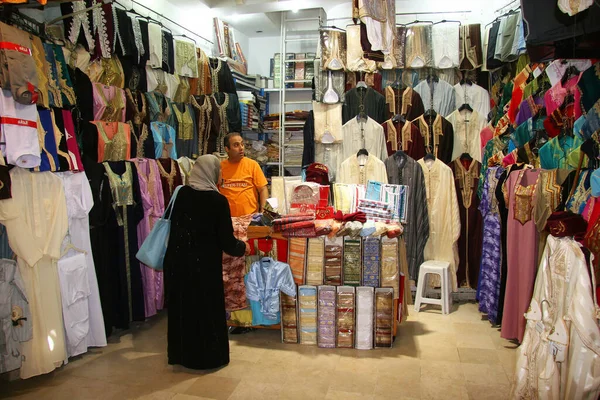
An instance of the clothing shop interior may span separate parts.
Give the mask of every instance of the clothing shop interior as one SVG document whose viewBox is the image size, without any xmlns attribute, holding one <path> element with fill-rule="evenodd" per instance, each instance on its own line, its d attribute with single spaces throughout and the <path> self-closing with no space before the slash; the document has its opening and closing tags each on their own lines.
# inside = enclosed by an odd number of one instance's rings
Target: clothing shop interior
<svg viewBox="0 0 600 400">
<path fill-rule="evenodd" d="M 600 0 L 0 0 L 0 399 L 125 399 L 182 400 L 219 399 L 545 399 L 599 400 L 600 393 L 600 189 Z"/>
</svg>

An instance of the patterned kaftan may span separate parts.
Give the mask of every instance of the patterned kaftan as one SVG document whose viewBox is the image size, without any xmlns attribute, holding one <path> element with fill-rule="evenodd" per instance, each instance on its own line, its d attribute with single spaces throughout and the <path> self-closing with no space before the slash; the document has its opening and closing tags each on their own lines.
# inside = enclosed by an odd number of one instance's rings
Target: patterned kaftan
<svg viewBox="0 0 600 400">
<path fill-rule="evenodd" d="M 502 167 L 492 167 L 487 170 L 487 175 L 483 188 L 482 195 L 479 206 L 479 210 L 483 217 L 483 241 L 479 280 L 477 288 L 477 299 L 479 302 L 479 311 L 488 314 L 488 318 L 492 324 L 496 325 L 499 322 L 497 318 L 498 314 L 498 305 L 500 293 L 501 261 L 501 230 L 500 217 L 497 200 L 494 194 L 499 177 L 504 170 Z"/>
</svg>

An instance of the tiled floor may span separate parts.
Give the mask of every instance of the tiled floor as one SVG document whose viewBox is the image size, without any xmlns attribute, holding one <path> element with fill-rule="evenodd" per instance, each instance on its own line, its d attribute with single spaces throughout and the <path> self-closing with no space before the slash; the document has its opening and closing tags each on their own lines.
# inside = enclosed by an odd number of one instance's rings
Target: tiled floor
<svg viewBox="0 0 600 400">
<path fill-rule="evenodd" d="M 48 399 L 146 399 L 150 400 L 249 399 L 420 399 L 507 399 L 515 363 L 515 345 L 500 338 L 499 331 L 481 318 L 475 303 L 454 304 L 453 313 L 444 317 L 433 305 L 418 314 L 413 312 L 400 329 L 393 348 L 364 351 L 340 349 L 321 349 L 310 346 L 280 344 L 280 331 L 257 331 L 243 335 L 230 336 L 232 362 L 225 368 L 207 374 L 167 365 L 166 356 L 166 315 L 160 316 L 115 340 L 106 349 L 96 349 L 49 375 L 24 381 L 0 382 L 0 397 L 43 400 Z"/>
</svg>

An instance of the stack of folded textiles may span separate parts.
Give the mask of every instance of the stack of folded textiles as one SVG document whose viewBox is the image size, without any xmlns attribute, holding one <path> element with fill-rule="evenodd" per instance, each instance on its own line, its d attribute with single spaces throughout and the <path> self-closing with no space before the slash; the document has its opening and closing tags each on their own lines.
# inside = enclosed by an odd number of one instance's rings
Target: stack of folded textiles
<svg viewBox="0 0 600 400">
<path fill-rule="evenodd" d="M 319 286 L 318 291 L 318 346 L 324 348 L 336 348 L 336 290 L 334 286 Z"/>
<path fill-rule="evenodd" d="M 355 295 L 353 287 L 341 286 L 337 288 L 337 347 L 344 348 L 354 348 L 355 305 Z"/>
<path fill-rule="evenodd" d="M 392 347 L 393 303 L 393 288 L 376 288 L 375 293 L 375 347 Z"/>
<path fill-rule="evenodd" d="M 283 343 L 298 343 L 297 318 L 297 307 L 296 298 L 289 296 L 282 292 L 280 292 L 281 310 L 281 319 L 282 339 Z"/>
<path fill-rule="evenodd" d="M 312 345 L 317 344 L 317 288 L 314 286 L 303 286 L 305 285 L 299 287 L 298 291 L 299 295 L 299 300 L 300 344 L 310 344 Z"/>
</svg>

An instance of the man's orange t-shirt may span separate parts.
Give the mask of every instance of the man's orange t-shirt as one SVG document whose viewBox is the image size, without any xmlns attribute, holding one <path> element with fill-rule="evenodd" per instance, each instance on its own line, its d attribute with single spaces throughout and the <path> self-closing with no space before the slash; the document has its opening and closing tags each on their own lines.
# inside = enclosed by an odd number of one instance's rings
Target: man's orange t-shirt
<svg viewBox="0 0 600 400">
<path fill-rule="evenodd" d="M 267 185 L 267 181 L 259 165 L 256 161 L 244 157 L 239 163 L 232 163 L 228 160 L 221 161 L 221 168 L 223 180 L 220 191 L 228 200 L 232 217 L 237 217 L 252 214 L 258 211 L 258 194 L 257 190 Z"/>
</svg>

